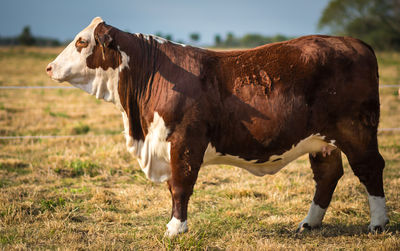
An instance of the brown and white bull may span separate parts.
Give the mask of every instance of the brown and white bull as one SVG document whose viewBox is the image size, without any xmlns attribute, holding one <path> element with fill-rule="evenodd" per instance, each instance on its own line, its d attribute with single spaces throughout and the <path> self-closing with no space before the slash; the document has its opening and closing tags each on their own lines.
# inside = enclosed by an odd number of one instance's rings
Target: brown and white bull
<svg viewBox="0 0 400 251">
<path fill-rule="evenodd" d="M 258 176 L 275 173 L 300 156 L 308 152 L 316 184 L 316 191 L 308 215 L 299 225 L 299 229 L 312 228 L 320 226 L 337 183 L 343 173 L 341 150 L 346 155 L 355 174 L 366 187 L 369 197 L 371 221 L 369 231 L 383 230 L 388 221 L 386 211 L 382 175 L 385 163 L 378 150 L 377 133 L 380 109 L 378 87 L 378 71 L 376 58 L 372 49 L 360 40 L 347 37 L 307 36 L 285 42 L 271 44 L 248 50 L 218 52 L 174 43 L 155 36 L 123 32 L 107 24 L 100 18 L 95 18 L 46 69 L 49 76 L 59 82 L 66 81 L 96 97 L 114 103 L 122 114 L 128 151 L 136 157 L 147 178 L 155 182 L 167 182 L 172 196 L 172 215 L 165 235 L 173 236 L 187 231 L 187 206 L 201 166 L 220 164 L 225 164 L 243 168 Z"/>
</svg>

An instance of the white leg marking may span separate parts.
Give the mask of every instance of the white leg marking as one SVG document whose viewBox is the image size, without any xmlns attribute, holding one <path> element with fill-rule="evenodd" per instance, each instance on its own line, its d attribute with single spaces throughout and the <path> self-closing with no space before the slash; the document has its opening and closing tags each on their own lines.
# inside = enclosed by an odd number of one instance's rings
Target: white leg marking
<svg viewBox="0 0 400 251">
<path fill-rule="evenodd" d="M 174 217 L 173 217 L 167 225 L 167 231 L 165 232 L 165 236 L 170 237 L 170 238 L 175 236 L 181 233 L 187 232 L 188 230 L 187 224 L 187 220 L 183 222 L 182 222 L 178 219 Z"/>
<path fill-rule="evenodd" d="M 369 230 L 373 232 L 377 230 L 377 228 L 381 227 L 381 230 L 384 230 L 385 225 L 388 223 L 388 219 L 386 211 L 385 198 L 386 197 L 373 196 L 369 195 L 370 214 L 371 218 L 371 222 L 369 226 Z"/>
<path fill-rule="evenodd" d="M 301 230 L 303 226 L 306 228 L 312 228 L 320 226 L 324 217 L 326 211 L 327 210 L 320 207 L 320 206 L 314 203 L 314 201 L 312 201 L 307 217 L 299 224 L 299 226 L 298 230 Z"/>
</svg>

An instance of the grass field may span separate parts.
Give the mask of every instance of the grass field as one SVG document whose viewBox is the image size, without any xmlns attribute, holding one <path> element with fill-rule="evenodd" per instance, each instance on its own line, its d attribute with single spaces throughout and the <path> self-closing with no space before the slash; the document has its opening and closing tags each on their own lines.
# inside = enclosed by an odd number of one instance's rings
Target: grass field
<svg viewBox="0 0 400 251">
<path fill-rule="evenodd" d="M 119 249 L 156 250 L 219 249 L 268 250 L 291 249 L 300 250 L 343 249 L 363 250 L 367 249 L 400 250 L 400 132 L 383 132 L 379 134 L 380 150 L 386 161 L 384 179 L 390 223 L 385 233 L 373 235 L 366 232 L 369 221 L 369 211 L 365 189 L 354 176 L 345 159 L 345 173 L 339 183 L 321 229 L 295 234 L 298 223 L 306 216 L 314 191 L 314 184 L 307 156 L 303 156 L 274 176 L 256 177 L 243 170 L 227 166 L 211 166 L 202 169 L 189 206 L 189 232 L 171 240 L 163 236 L 170 214 L 170 196 L 166 184 L 153 184 L 145 178 L 136 161 L 125 149 L 121 115 L 113 105 L 98 100 L 81 91 L 73 89 L 29 90 L 0 90 L 0 136 L 25 135 L 77 135 L 72 138 L 0 140 L 0 249 L 103 249 L 108 250 Z M 0 85 L 31 85 L 36 86 L 59 85 L 49 80 L 44 72 L 45 67 L 61 49 L 15 48 L 0 48 Z M 400 127 L 400 99 L 395 88 L 381 89 L 381 128 Z M 379 53 L 381 84 L 400 84 L 400 53 Z"/>
</svg>

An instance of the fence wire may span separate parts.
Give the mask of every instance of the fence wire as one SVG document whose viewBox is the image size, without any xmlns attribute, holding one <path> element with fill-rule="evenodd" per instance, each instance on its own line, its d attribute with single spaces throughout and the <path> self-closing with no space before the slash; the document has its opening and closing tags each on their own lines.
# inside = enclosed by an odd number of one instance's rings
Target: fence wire
<svg viewBox="0 0 400 251">
<path fill-rule="evenodd" d="M 76 89 L 76 87 L 72 86 L 0 86 L 0 89 Z"/>
</svg>

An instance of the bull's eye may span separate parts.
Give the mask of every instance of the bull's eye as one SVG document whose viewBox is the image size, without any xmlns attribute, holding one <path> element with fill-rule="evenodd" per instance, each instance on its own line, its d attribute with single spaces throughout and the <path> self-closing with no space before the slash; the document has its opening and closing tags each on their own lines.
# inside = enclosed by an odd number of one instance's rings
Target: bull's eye
<svg viewBox="0 0 400 251">
<path fill-rule="evenodd" d="M 79 52 L 80 52 L 82 48 L 86 48 L 88 45 L 88 41 L 81 38 L 79 38 L 76 42 L 76 44 L 75 44 Z"/>
</svg>

